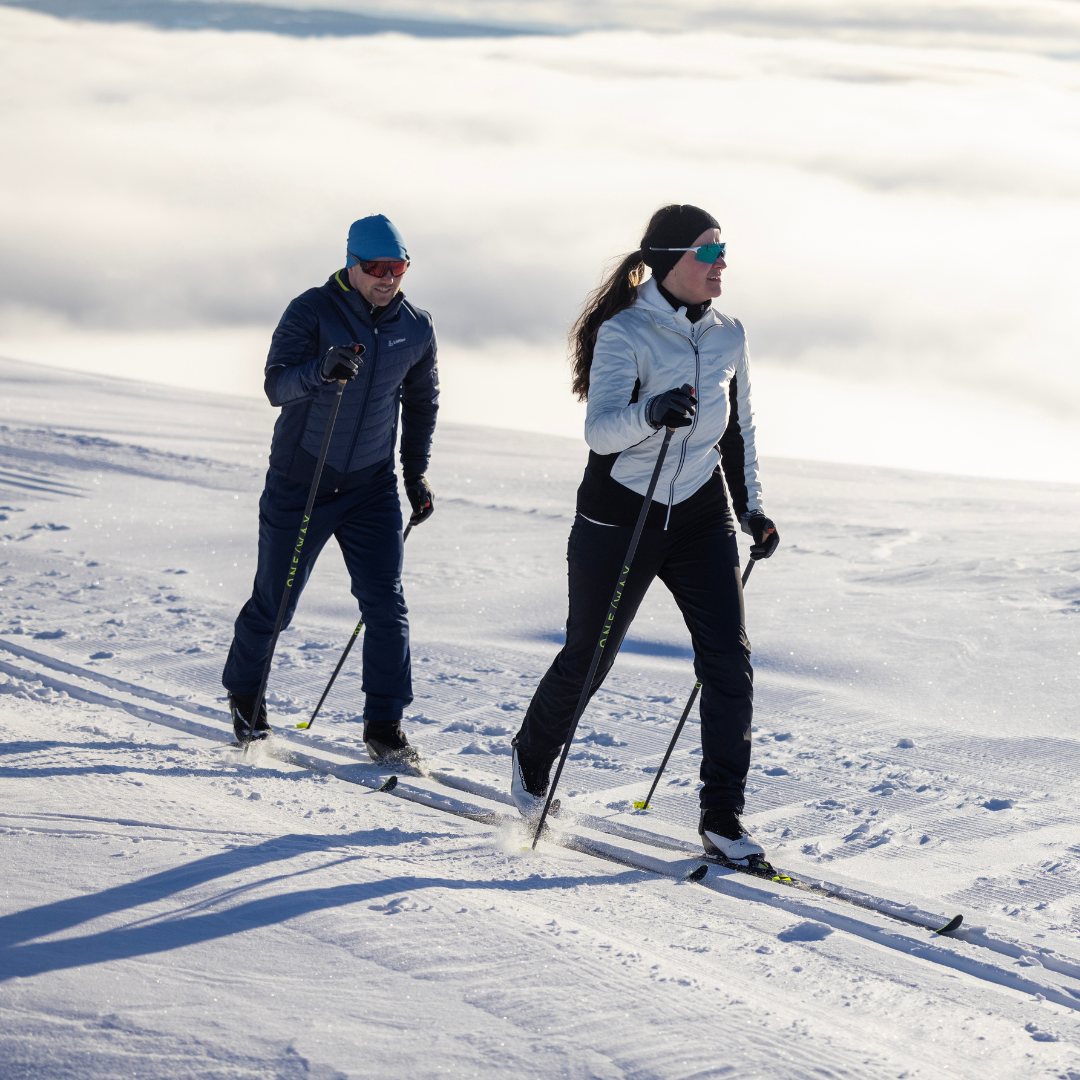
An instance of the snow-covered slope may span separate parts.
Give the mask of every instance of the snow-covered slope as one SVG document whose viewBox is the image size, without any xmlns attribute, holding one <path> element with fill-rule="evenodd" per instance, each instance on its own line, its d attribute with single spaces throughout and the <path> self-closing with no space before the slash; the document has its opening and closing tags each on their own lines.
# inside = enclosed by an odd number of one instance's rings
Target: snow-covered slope
<svg viewBox="0 0 1080 1080">
<path fill-rule="evenodd" d="M 765 464 L 766 497 L 784 542 L 746 586 L 757 677 L 756 744 L 747 818 L 780 866 L 986 927 L 949 942 L 833 901 L 787 897 L 711 874 L 704 887 L 671 879 L 684 856 L 626 840 L 628 827 L 692 844 L 698 747 L 690 724 L 648 814 L 631 809 L 643 797 L 693 681 L 685 631 L 666 596 L 651 594 L 608 683 L 585 715 L 563 785 L 575 822 L 612 829 L 589 850 L 658 870 L 658 875 L 543 842 L 535 854 L 504 815 L 509 743 L 537 680 L 557 649 L 565 607 L 564 549 L 585 449 L 578 441 L 442 424 L 430 473 L 439 512 L 406 545 L 416 696 L 406 726 L 442 778 L 377 795 L 378 771 L 359 762 L 359 664 L 349 663 L 310 736 L 284 728 L 306 718 L 358 617 L 338 554 L 328 549 L 279 651 L 269 697 L 284 749 L 310 758 L 238 757 L 225 748 L 219 669 L 253 570 L 257 501 L 273 412 L 257 402 L 1 363 L 0 729 L 4 867 L 0 1052 L 10 1076 L 713 1076 L 1080 1076 L 1080 897 L 1077 707 L 1080 489 L 774 460 Z"/>
</svg>

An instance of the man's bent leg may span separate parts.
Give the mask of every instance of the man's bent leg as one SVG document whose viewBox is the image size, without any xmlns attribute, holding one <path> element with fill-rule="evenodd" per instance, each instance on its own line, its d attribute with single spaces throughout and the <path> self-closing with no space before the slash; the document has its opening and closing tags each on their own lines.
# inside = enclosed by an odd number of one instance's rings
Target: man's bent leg
<svg viewBox="0 0 1080 1080">
<path fill-rule="evenodd" d="M 224 687 L 234 694 L 253 695 L 258 693 L 277 614 L 303 517 L 310 486 L 294 482 L 269 471 L 259 506 L 258 562 L 252 595 L 242 609 L 234 625 L 234 637 L 222 677 Z M 300 565 L 290 587 L 290 598 L 282 628 L 288 626 L 317 556 L 333 531 L 336 520 L 333 495 L 317 500 L 302 550 Z"/>
<path fill-rule="evenodd" d="M 391 473 L 374 481 L 357 492 L 347 515 L 335 533 L 352 580 L 352 592 L 358 601 L 364 622 L 363 663 L 364 721 L 379 723 L 399 721 L 412 700 L 411 663 L 407 610 L 401 580 L 403 557 L 402 521 L 396 476 Z"/>
</svg>

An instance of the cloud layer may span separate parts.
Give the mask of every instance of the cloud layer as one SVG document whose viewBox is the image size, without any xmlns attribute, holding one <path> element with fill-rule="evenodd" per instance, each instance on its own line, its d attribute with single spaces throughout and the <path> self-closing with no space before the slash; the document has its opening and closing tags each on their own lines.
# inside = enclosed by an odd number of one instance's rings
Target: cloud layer
<svg viewBox="0 0 1080 1080">
<path fill-rule="evenodd" d="M 177 330 L 272 326 L 288 299 L 341 266 L 347 223 L 364 212 L 383 211 L 401 226 L 414 257 L 405 291 L 433 313 L 444 341 L 489 352 L 494 342 L 514 342 L 561 357 L 565 330 L 608 259 L 634 247 L 649 213 L 664 201 L 699 202 L 721 218 L 731 257 L 721 306 L 744 320 L 757 358 L 808 372 L 927 388 L 946 383 L 1019 398 L 1064 417 L 1080 417 L 1076 252 L 1080 246 L 1080 118 L 1075 61 L 1016 51 L 947 48 L 882 28 L 874 42 L 805 35 L 794 17 L 773 37 L 715 31 L 663 35 L 630 31 L 494 40 L 421 40 L 400 36 L 300 40 L 265 34 L 178 32 L 65 21 L 0 7 L 0 133 L 7 163 L 0 180 L 0 338 Z M 1042 26 L 1054 11 L 1066 24 L 1075 7 L 1035 3 L 1006 9 Z M 455 8 L 461 17 L 495 17 L 493 5 Z M 829 18 L 830 6 L 801 4 L 804 17 Z"/>
</svg>

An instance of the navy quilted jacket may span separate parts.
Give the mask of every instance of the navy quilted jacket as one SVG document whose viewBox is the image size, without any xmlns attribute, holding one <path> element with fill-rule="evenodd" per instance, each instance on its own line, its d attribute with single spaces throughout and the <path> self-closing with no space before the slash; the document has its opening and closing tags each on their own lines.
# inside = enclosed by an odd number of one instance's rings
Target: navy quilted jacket
<svg viewBox="0 0 1080 1080">
<path fill-rule="evenodd" d="M 402 428 L 400 458 L 405 476 L 426 472 L 438 406 L 438 382 L 435 333 L 430 315 L 408 303 L 401 292 L 387 305 L 370 315 L 359 294 L 349 286 L 346 271 L 340 270 L 323 285 L 306 291 L 289 304 L 273 335 L 266 366 L 265 390 L 272 405 L 281 407 L 271 445 L 270 468 L 298 482 L 311 482 L 337 385 L 324 383 L 321 373 L 322 360 L 331 345 L 364 344 L 366 351 L 357 378 L 346 384 L 333 433 L 320 490 L 356 487 L 393 458 L 400 405 Z"/>
</svg>

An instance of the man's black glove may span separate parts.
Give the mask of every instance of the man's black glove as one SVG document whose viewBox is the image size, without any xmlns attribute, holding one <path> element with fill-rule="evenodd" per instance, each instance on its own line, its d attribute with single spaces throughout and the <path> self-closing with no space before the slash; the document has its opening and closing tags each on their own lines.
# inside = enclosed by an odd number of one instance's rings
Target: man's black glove
<svg viewBox="0 0 1080 1080">
<path fill-rule="evenodd" d="M 339 345 L 332 346 L 327 352 L 322 362 L 321 373 L 324 380 L 329 382 L 341 380 L 351 381 L 355 378 L 362 363 L 362 357 L 366 348 L 361 344 L 353 343 L 347 346 Z"/>
<path fill-rule="evenodd" d="M 670 390 L 651 399 L 646 410 L 646 417 L 651 426 L 657 429 L 665 427 L 674 428 L 692 425 L 698 402 L 693 393 L 693 387 L 686 383 L 682 387 Z"/>
<path fill-rule="evenodd" d="M 434 512 L 433 493 L 424 475 L 405 476 L 406 492 L 413 510 L 409 522 L 409 526 L 415 526 L 423 522 Z"/>
<path fill-rule="evenodd" d="M 759 509 L 744 513 L 740 519 L 743 532 L 753 537 L 754 542 L 750 549 L 750 555 L 752 559 L 757 560 L 770 557 L 776 549 L 779 543 L 779 534 L 773 522 Z"/>
</svg>

